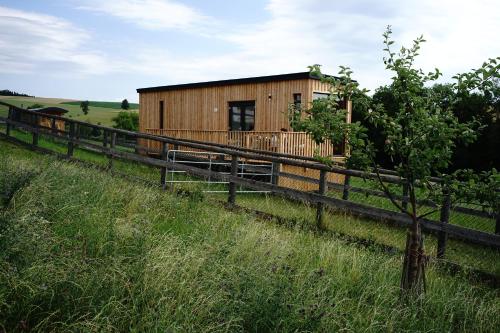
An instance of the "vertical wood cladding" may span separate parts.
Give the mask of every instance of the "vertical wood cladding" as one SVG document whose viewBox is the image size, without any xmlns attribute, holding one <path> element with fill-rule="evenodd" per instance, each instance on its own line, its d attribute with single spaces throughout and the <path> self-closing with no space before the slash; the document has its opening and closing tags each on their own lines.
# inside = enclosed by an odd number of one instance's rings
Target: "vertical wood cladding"
<svg viewBox="0 0 500 333">
<path fill-rule="evenodd" d="M 148 128 L 159 128 L 160 122 L 159 109 L 161 100 L 164 104 L 164 115 L 165 129 L 218 130 L 229 130 L 229 122 L 228 103 L 234 101 L 246 101 L 255 100 L 255 131 L 279 131 L 283 128 L 290 129 L 287 113 L 288 105 L 293 102 L 293 94 L 301 93 L 302 97 L 302 103 L 311 103 L 313 91 L 328 92 L 328 86 L 320 81 L 312 79 L 299 79 L 295 80 L 277 81 L 262 83 L 248 83 L 219 86 L 180 89 L 163 91 L 141 92 L 139 97 L 140 107 L 140 130 L 144 131 Z"/>
</svg>

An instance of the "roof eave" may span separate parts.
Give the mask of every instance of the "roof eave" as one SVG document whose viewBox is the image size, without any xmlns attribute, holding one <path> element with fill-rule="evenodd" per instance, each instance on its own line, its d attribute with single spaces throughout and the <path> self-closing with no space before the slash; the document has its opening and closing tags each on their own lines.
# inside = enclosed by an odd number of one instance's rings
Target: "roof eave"
<svg viewBox="0 0 500 333">
<path fill-rule="evenodd" d="M 238 84 L 263 83 L 275 81 L 286 81 L 293 80 L 310 79 L 314 79 L 319 80 L 320 78 L 311 74 L 310 72 L 300 72 L 298 73 L 282 74 L 278 75 L 264 76 L 233 79 L 213 81 L 202 82 L 182 84 L 162 86 L 139 88 L 136 90 L 138 93 L 149 92 L 166 91 L 183 89 L 196 88 L 202 88 L 220 86 Z"/>
</svg>

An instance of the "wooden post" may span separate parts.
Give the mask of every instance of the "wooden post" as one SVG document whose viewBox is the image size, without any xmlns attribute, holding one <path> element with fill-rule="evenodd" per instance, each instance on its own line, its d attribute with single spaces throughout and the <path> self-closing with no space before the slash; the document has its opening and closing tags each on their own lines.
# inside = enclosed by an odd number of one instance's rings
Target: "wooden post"
<svg viewBox="0 0 500 333">
<path fill-rule="evenodd" d="M 349 200 L 349 195 L 350 181 L 350 177 L 349 175 L 345 175 L 343 191 L 342 199 L 345 200 Z"/>
<path fill-rule="evenodd" d="M 402 203 L 402 208 L 406 211 L 408 207 L 408 191 L 409 191 L 407 182 L 405 181 L 402 186 L 402 197 L 403 195 Z"/>
<path fill-rule="evenodd" d="M 109 156 L 108 165 L 108 169 L 111 169 L 113 166 L 113 155 L 112 150 L 114 149 L 116 142 L 116 132 L 113 132 L 111 135 L 111 140 L 110 144 L 108 158 Z"/>
<path fill-rule="evenodd" d="M 38 124 L 38 115 L 33 115 L 32 117 L 33 121 L 32 128 L 33 126 L 32 139 L 32 144 L 33 146 L 37 146 L 38 145 L 39 135 L 38 130 L 39 132 L 40 128 Z"/>
<path fill-rule="evenodd" d="M 444 196 L 440 214 L 440 223 L 449 223 L 451 203 L 450 195 L 448 190 L 443 191 Z M 437 258 L 444 258 L 445 253 L 448 234 L 442 230 L 438 235 Z"/>
<path fill-rule="evenodd" d="M 75 128 L 74 137 L 78 142 L 80 139 L 80 126 L 79 124 L 75 124 Z M 78 147 L 78 144 L 76 143 L 73 145 L 76 147 Z"/>
<path fill-rule="evenodd" d="M 107 147 L 108 137 L 108 132 L 109 131 L 105 130 L 103 132 L 103 147 Z"/>
<path fill-rule="evenodd" d="M 236 194 L 236 183 L 230 181 L 229 186 L 229 191 L 228 202 L 231 206 L 235 204 Z M 235 177 L 237 176 L 238 166 L 238 158 L 236 155 L 232 155 L 231 166 L 231 176 Z"/>
<path fill-rule="evenodd" d="M 57 129 L 56 123 L 56 119 L 54 118 L 52 118 L 51 121 L 51 129 L 53 134 L 58 134 Z"/>
<path fill-rule="evenodd" d="M 320 170 L 319 181 L 319 189 L 318 193 L 321 195 L 325 195 L 327 187 L 327 172 L 324 170 Z M 324 216 L 324 204 L 319 202 L 317 204 L 316 225 L 318 229 L 322 229 Z"/>
<path fill-rule="evenodd" d="M 279 180 L 280 164 L 281 163 L 276 162 L 272 162 L 272 170 L 271 183 L 275 185 L 278 185 Z"/>
<path fill-rule="evenodd" d="M 70 125 L 69 133 L 68 148 L 67 153 L 67 157 L 70 158 L 73 156 L 74 146 L 74 145 L 73 141 L 75 137 L 75 123 L 71 122 Z"/>
<path fill-rule="evenodd" d="M 168 171 L 167 167 L 161 167 L 161 185 L 163 190 L 167 189 L 166 188 L 166 179 L 167 171 Z M 168 156 L 168 144 L 164 142 L 162 144 L 161 159 L 166 161 Z"/>
<path fill-rule="evenodd" d="M 9 136 L 10 136 L 11 124 L 10 126 L 9 120 L 12 120 L 13 116 L 13 112 L 12 107 L 9 107 L 8 113 L 8 117 L 6 125 L 6 135 Z"/>
<path fill-rule="evenodd" d="M 497 211 L 496 217 L 495 234 L 500 235 L 500 211 Z"/>
</svg>

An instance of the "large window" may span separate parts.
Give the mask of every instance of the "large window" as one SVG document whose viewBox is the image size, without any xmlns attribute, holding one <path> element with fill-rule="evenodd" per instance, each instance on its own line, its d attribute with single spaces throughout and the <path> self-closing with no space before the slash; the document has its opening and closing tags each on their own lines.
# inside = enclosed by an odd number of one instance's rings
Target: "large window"
<svg viewBox="0 0 500 333">
<path fill-rule="evenodd" d="M 164 101 L 159 101 L 159 127 L 160 129 L 164 129 Z"/>
<path fill-rule="evenodd" d="M 231 131 L 250 131 L 254 130 L 255 124 L 255 101 L 242 101 L 238 102 L 229 102 L 229 122 Z"/>
</svg>

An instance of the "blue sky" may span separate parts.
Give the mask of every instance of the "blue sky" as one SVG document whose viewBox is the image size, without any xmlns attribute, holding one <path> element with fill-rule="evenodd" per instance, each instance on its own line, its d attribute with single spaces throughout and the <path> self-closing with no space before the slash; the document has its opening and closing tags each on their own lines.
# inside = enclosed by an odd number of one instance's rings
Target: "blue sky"
<svg viewBox="0 0 500 333">
<path fill-rule="evenodd" d="M 340 65 L 350 66 L 354 71 L 354 77 L 366 88 L 373 89 L 388 82 L 390 76 L 383 68 L 382 33 L 387 25 L 392 25 L 395 40 L 408 46 L 414 38 L 423 34 L 427 41 L 423 46 L 418 65 L 428 72 L 437 66 L 444 73 L 443 82 L 455 74 L 479 67 L 483 60 L 500 55 L 500 2 L 493 0 L 461 1 L 441 0 L 398 1 L 394 0 L 379 1 L 359 0 L 346 1 L 304 0 L 201 1 L 161 0 L 36 0 L 10 1 L 0 0 L 0 89 L 9 89 L 37 96 L 98 100 L 139 100 L 135 88 L 151 86 L 305 71 L 308 65 L 319 63 L 327 73 L 336 74 Z"/>
</svg>

